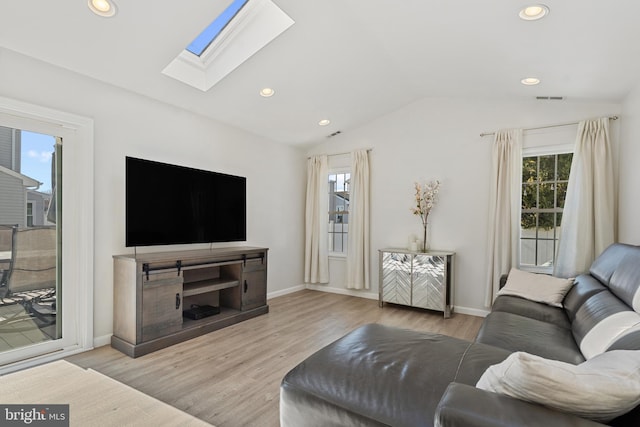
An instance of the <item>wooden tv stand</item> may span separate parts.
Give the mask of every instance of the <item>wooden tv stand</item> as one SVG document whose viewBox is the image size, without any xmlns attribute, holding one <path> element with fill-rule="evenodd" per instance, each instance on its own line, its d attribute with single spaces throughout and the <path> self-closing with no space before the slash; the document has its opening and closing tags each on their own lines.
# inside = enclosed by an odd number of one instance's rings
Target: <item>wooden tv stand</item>
<svg viewBox="0 0 640 427">
<path fill-rule="evenodd" d="M 269 309 L 266 303 L 267 275 L 267 249 L 252 247 L 220 248 L 132 255 L 114 255 L 114 319 L 111 346 L 134 358 L 224 327 L 267 313 Z M 219 306 L 221 313 L 195 320 L 183 316 L 183 310 L 202 305 Z"/>
</svg>

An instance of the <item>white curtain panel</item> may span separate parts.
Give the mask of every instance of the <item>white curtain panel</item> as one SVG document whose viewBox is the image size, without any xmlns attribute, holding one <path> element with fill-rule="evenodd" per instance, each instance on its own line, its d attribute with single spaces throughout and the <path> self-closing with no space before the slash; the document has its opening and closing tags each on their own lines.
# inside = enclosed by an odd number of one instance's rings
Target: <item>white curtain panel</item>
<svg viewBox="0 0 640 427">
<path fill-rule="evenodd" d="M 485 302 L 485 307 L 491 307 L 499 288 L 499 282 L 501 275 L 508 273 L 512 266 L 517 266 L 519 237 L 522 167 L 522 129 L 496 131 L 492 153 L 492 163 L 489 218 L 487 251 L 488 257 L 488 267 L 486 283 Z"/>
<path fill-rule="evenodd" d="M 351 169 L 348 244 L 346 270 L 347 287 L 353 289 L 370 289 L 370 238 L 369 234 L 370 230 L 369 220 L 370 216 L 369 208 L 370 200 L 369 169 L 368 154 L 367 150 L 357 150 L 351 154 Z"/>
<path fill-rule="evenodd" d="M 328 254 L 328 162 L 326 154 L 309 158 L 307 164 L 307 185 L 305 219 L 305 274 L 304 279 L 306 283 L 329 283 Z"/>
<path fill-rule="evenodd" d="M 588 270 L 594 259 L 607 247 L 615 241 L 616 225 L 615 198 L 615 189 L 612 152 L 609 133 L 609 119 L 605 118 L 583 121 L 579 123 L 575 149 L 572 162 L 561 226 L 557 258 L 554 268 L 554 275 L 560 277 L 573 277 Z"/>
</svg>

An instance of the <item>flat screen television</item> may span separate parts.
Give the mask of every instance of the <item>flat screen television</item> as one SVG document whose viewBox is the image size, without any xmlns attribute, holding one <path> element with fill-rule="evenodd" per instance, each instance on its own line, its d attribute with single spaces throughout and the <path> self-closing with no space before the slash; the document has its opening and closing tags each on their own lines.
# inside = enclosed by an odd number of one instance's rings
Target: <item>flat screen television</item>
<svg viewBox="0 0 640 427">
<path fill-rule="evenodd" d="M 209 171 L 151 161 L 126 156 L 126 204 L 125 211 L 126 247 L 219 242 L 246 241 L 246 178 Z"/>
</svg>

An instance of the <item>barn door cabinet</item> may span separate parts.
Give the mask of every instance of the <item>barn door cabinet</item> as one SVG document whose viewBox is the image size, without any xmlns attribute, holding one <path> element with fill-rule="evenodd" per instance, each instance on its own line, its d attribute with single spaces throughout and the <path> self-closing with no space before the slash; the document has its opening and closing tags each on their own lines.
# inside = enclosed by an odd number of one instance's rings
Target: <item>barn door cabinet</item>
<svg viewBox="0 0 640 427">
<path fill-rule="evenodd" d="M 267 248 L 234 247 L 202 250 L 166 252 L 162 253 L 114 256 L 114 332 L 111 341 L 113 347 L 132 357 L 136 357 L 268 312 L 267 297 Z M 221 313 L 193 320 L 183 315 L 185 310 L 204 306 L 218 307 Z"/>
</svg>

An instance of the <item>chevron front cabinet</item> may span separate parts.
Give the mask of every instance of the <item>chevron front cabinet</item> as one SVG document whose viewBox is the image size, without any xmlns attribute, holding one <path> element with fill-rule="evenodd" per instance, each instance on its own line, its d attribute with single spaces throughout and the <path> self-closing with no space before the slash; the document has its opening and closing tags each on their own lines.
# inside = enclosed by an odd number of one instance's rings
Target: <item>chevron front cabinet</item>
<svg viewBox="0 0 640 427">
<path fill-rule="evenodd" d="M 400 249 L 381 249 L 379 253 L 380 276 L 379 283 L 379 306 L 383 306 L 384 302 L 405 305 L 444 312 L 444 318 L 450 317 L 452 307 L 452 292 L 454 288 L 454 252 L 440 251 L 416 252 Z"/>
</svg>

